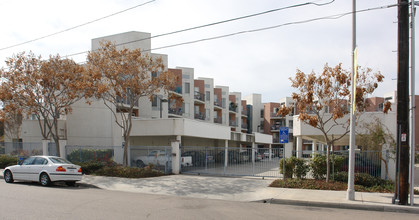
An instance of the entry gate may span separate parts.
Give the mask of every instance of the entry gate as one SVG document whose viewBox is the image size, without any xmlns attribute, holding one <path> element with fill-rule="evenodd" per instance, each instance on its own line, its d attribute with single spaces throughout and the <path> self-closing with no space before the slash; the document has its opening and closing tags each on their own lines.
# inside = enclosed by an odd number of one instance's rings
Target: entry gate
<svg viewBox="0 0 419 220">
<path fill-rule="evenodd" d="M 279 162 L 284 154 L 283 149 L 275 148 L 270 149 L 264 148 L 253 149 L 251 148 L 236 148 L 228 147 L 230 148 L 218 147 L 199 147 L 183 146 L 181 149 L 181 154 L 184 159 L 183 160 L 191 160 L 189 164 L 182 161 L 181 173 L 200 174 L 227 176 L 249 176 L 272 177 L 280 177 Z"/>
</svg>

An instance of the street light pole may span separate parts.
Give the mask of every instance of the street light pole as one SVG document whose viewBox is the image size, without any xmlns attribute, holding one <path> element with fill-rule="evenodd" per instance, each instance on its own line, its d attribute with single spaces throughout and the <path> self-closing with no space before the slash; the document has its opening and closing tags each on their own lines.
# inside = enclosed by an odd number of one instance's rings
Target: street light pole
<svg viewBox="0 0 419 220">
<path fill-rule="evenodd" d="M 351 101 L 350 124 L 350 133 L 349 152 L 349 156 L 348 179 L 347 200 L 355 200 L 354 179 L 355 147 L 355 101 L 356 95 L 355 97 L 356 87 L 356 79 L 355 81 L 357 67 L 355 59 L 356 59 L 356 0 L 353 0 L 352 27 L 352 66 L 351 89 Z"/>
<path fill-rule="evenodd" d="M 411 92 L 410 105 L 410 115 L 411 113 L 410 122 L 410 155 L 411 153 L 410 164 L 410 205 L 414 207 L 414 189 L 415 159 L 415 4 L 418 2 L 411 0 L 411 72 L 410 85 L 411 89 L 410 94 Z"/>
</svg>

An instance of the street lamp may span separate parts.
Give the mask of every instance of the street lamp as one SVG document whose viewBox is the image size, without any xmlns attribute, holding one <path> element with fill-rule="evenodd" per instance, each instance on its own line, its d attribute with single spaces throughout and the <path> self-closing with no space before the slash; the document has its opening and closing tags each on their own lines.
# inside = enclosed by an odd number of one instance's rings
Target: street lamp
<svg viewBox="0 0 419 220">
<path fill-rule="evenodd" d="M 156 97 L 159 97 L 160 101 L 160 118 L 162 118 L 162 110 L 163 108 L 162 103 L 164 102 L 168 102 L 168 100 L 164 98 L 160 98 L 159 96 Z"/>
</svg>

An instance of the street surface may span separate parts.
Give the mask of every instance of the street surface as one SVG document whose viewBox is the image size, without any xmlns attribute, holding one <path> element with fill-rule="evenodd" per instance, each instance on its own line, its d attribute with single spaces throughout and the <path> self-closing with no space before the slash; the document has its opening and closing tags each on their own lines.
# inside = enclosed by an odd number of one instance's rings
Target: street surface
<svg viewBox="0 0 419 220">
<path fill-rule="evenodd" d="M 352 219 L 416 219 L 417 215 L 413 214 L 385 212 L 363 211 L 344 209 L 335 209 L 256 203 L 193 198 L 178 196 L 156 195 L 103 190 L 85 185 L 74 187 L 68 187 L 64 185 L 57 185 L 50 187 L 44 187 L 34 183 L 19 183 L 7 184 L 2 180 L 0 184 L 0 219 L 128 219 L 332 219 L 337 220 Z"/>
</svg>

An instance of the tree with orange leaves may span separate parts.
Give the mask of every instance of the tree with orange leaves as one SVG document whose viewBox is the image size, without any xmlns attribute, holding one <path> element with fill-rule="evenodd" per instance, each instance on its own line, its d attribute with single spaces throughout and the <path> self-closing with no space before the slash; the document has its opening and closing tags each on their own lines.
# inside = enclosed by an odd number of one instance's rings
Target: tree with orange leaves
<svg viewBox="0 0 419 220">
<path fill-rule="evenodd" d="M 176 80 L 173 74 L 166 70 L 161 57 L 154 57 L 146 53 L 141 52 L 141 48 L 132 50 L 124 48 L 120 50 L 113 43 L 106 41 L 102 41 L 100 49 L 88 53 L 87 69 L 90 76 L 95 82 L 93 86 L 96 98 L 102 99 L 104 103 L 112 113 L 116 123 L 123 131 L 124 144 L 123 165 L 128 166 L 128 149 L 130 142 L 130 135 L 132 128 L 132 117 L 135 107 L 138 103 L 140 98 L 148 97 L 151 101 L 152 96 L 162 91 L 166 91 L 174 88 Z"/>
<path fill-rule="evenodd" d="M 60 156 L 60 146 L 59 142 L 60 138 L 58 122 L 61 115 L 69 114 L 72 110 L 71 105 L 83 98 L 89 96 L 88 87 L 89 84 L 83 67 L 72 60 L 68 59 L 62 59 L 59 55 L 51 56 L 46 60 L 42 60 L 40 56 L 36 56 L 31 52 L 27 54 L 23 53 L 17 54 L 6 60 L 7 70 L 1 69 L 1 76 L 4 80 L 0 87 L 0 100 L 4 103 L 5 109 L 15 108 L 27 117 L 34 116 L 38 121 L 42 136 L 46 141 L 51 138 L 55 141 L 58 156 Z"/>
<path fill-rule="evenodd" d="M 349 114 L 350 106 L 351 72 L 342 69 L 341 63 L 333 68 L 325 64 L 323 71 L 319 76 L 314 73 L 306 74 L 298 69 L 295 78 L 290 78 L 293 87 L 297 89 L 298 93 L 293 93 L 292 97 L 295 102 L 295 110 L 298 115 L 298 119 L 311 126 L 318 129 L 322 134 L 327 145 L 327 170 L 326 181 L 329 181 L 330 171 L 330 152 L 335 142 L 348 135 L 350 128 L 349 120 L 345 120 L 344 117 Z M 355 104 L 358 112 L 364 111 L 367 106 L 366 97 L 374 92 L 380 82 L 382 82 L 384 77 L 380 72 L 373 73 L 369 67 L 365 69 L 358 67 L 358 74 L 356 78 L 356 97 Z M 283 107 L 279 109 L 278 114 L 284 116 L 290 113 L 291 107 Z M 343 133 L 336 135 L 329 135 L 335 129 L 342 129 Z"/>
<path fill-rule="evenodd" d="M 20 110 L 20 108 L 18 108 L 14 105 L 8 105 L 1 109 L 0 112 L 0 123 L 2 123 L 4 135 L 6 136 L 13 141 L 19 141 L 20 137 L 21 128 L 22 122 L 22 114 Z"/>
</svg>

